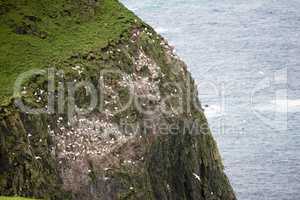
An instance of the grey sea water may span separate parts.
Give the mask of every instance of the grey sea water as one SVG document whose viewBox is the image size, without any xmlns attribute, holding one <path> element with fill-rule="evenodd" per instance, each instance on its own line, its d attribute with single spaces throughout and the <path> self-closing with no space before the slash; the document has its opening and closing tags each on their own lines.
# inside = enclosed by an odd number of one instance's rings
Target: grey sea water
<svg viewBox="0 0 300 200">
<path fill-rule="evenodd" d="M 226 171 L 239 199 L 244 200 L 300 200 L 300 0 L 247 0 L 145 0 L 141 1 L 133 0 L 121 0 L 124 4 L 157 30 L 161 34 L 168 39 L 170 43 L 176 47 L 177 53 L 187 63 L 194 78 L 199 84 L 199 95 L 203 105 L 208 105 L 205 111 L 223 157 Z"/>
</svg>

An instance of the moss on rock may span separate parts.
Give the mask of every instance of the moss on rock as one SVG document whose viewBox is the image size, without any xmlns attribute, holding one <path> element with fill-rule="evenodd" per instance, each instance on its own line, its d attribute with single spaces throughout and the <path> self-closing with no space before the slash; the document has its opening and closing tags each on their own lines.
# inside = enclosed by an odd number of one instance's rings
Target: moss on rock
<svg viewBox="0 0 300 200">
<path fill-rule="evenodd" d="M 1 94 L 0 133 L 0 194 L 26 196 L 48 199 L 112 199 L 198 199 L 203 200 L 214 199 L 235 200 L 234 193 L 224 172 L 217 146 L 211 134 L 199 100 L 194 82 L 184 63 L 173 52 L 173 48 L 150 27 L 142 22 L 115 0 L 88 1 L 84 0 L 73 1 L 29 1 L 23 0 L 13 4 L 8 1 L 0 2 L 0 14 L 6 16 L 0 20 L 0 38 L 8 38 L 0 48 L 1 75 L 7 78 L 1 78 L 0 88 Z M 63 107 L 60 112 L 36 115 L 26 114 L 12 104 L 15 97 L 11 98 L 13 82 L 19 74 L 30 69 L 47 67 L 54 66 L 64 74 L 56 74 L 55 84 L 56 88 L 65 87 L 67 82 L 90 81 L 99 94 L 106 92 L 104 100 L 104 113 L 98 108 L 86 115 L 78 116 L 74 115 L 74 124 L 70 123 L 67 111 L 70 97 L 62 99 L 57 98 L 58 89 L 54 91 L 55 103 L 60 102 Z M 26 104 L 40 108 L 45 108 L 47 104 L 47 79 L 41 75 L 33 77 L 23 85 L 26 90 L 19 96 Z M 128 102 L 130 95 L 136 97 L 144 110 L 159 110 L 151 114 L 143 113 L 132 103 L 124 111 L 116 113 L 118 109 Z M 91 100 L 82 87 L 74 93 L 74 102 L 83 107 Z M 173 133 L 161 134 L 156 128 L 162 124 L 180 127 Z M 102 70 L 121 71 L 121 75 L 112 73 L 103 79 L 107 87 L 98 87 Z M 185 121 L 192 122 L 196 121 L 203 128 L 192 130 L 186 126 Z M 182 112 L 176 112 L 174 108 L 183 107 Z M 180 96 L 184 98 L 183 105 L 180 105 Z M 124 127 L 124 121 L 133 127 Z M 66 87 L 63 91 L 66 97 L 68 92 Z M 173 97 L 163 102 L 167 96 Z M 102 107 L 97 101 L 97 108 Z M 144 122 L 150 122 L 150 127 Z M 167 109 L 169 113 L 163 111 Z"/>
</svg>

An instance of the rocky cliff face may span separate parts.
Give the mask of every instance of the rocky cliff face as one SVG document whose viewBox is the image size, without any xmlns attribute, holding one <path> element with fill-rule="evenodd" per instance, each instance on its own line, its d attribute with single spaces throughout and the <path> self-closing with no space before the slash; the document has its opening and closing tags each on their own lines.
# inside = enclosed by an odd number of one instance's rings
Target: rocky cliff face
<svg viewBox="0 0 300 200">
<path fill-rule="evenodd" d="M 211 134 L 197 95 L 196 87 L 184 63 L 175 55 L 171 46 L 149 26 L 145 24 L 116 1 L 112 0 L 92 1 L 60 1 L 57 6 L 51 0 L 47 6 L 38 1 L 23 1 L 19 4 L 13 4 L 8 1 L 1 3 L 1 14 L 7 18 L 1 22 L 3 35 L 8 34 L 13 35 L 19 43 L 27 44 L 23 53 L 19 51 L 9 54 L 25 53 L 24 62 L 31 63 L 27 68 L 18 67 L 13 71 L 0 69 L 16 80 L 18 74 L 36 68 L 35 64 L 45 57 L 45 63 L 39 71 L 30 75 L 29 79 L 20 85 L 21 91 L 15 92 L 11 99 L 10 91 L 3 91 L 0 121 L 1 144 L 0 151 L 0 195 L 17 195 L 48 199 L 195 199 L 203 200 L 214 199 L 235 199 L 235 195 L 223 170 L 222 161 L 215 142 Z M 74 39 L 74 32 L 64 32 L 71 27 L 87 35 L 75 34 L 77 43 L 71 43 L 68 39 Z M 20 102 L 31 108 L 40 109 L 35 113 L 20 108 Z M 48 52 L 42 48 L 50 46 L 61 53 Z M 15 62 L 2 58 L 3 63 L 10 64 Z M 11 82 L 6 80 L 7 88 L 12 88 Z M 41 53 L 34 52 L 41 48 Z M 43 53 L 51 53 L 44 57 Z M 71 45 L 60 44 L 64 42 Z"/>
</svg>

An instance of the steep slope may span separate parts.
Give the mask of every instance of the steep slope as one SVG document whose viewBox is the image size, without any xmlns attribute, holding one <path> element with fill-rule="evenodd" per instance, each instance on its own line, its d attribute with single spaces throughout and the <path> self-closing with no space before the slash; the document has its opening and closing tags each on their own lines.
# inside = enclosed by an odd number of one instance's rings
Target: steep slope
<svg viewBox="0 0 300 200">
<path fill-rule="evenodd" d="M 208 127 L 207 122 L 198 99 L 195 85 L 183 62 L 173 52 L 173 48 L 151 28 L 114 0 L 102 0 L 28 1 L 1 1 L 1 61 L 1 101 L 0 130 L 1 136 L 0 159 L 0 195 L 16 195 L 48 199 L 222 199 L 235 199 L 234 193 L 223 170 L 222 162 L 215 142 Z M 19 74 L 28 71 L 33 72 L 20 86 L 21 90 L 13 93 L 15 79 L 20 78 Z M 19 107 L 21 101 L 28 107 L 39 108 L 38 112 L 32 113 Z"/>
</svg>

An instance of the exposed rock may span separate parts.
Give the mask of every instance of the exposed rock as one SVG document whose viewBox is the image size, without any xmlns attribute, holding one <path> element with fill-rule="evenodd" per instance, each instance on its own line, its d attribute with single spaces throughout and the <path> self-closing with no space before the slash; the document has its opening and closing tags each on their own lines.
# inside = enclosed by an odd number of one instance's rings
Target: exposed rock
<svg viewBox="0 0 300 200">
<path fill-rule="evenodd" d="M 22 112 L 12 104 L 2 107 L 0 117 L 0 135 L 1 139 L 0 156 L 0 195 L 16 195 L 58 200 L 63 199 L 113 200 L 118 199 L 146 199 L 215 200 L 219 199 L 228 200 L 236 199 L 232 188 L 225 174 L 217 146 L 211 134 L 197 95 L 196 88 L 185 64 L 176 55 L 173 48 L 150 27 L 140 22 L 135 16 L 131 28 L 117 40 L 107 42 L 105 48 L 88 50 L 83 52 L 75 52 L 66 59 L 57 61 L 60 71 L 55 74 L 55 85 L 57 89 L 52 93 L 46 90 L 48 81 L 40 77 L 35 77 L 24 85 L 20 94 L 25 103 L 46 110 L 45 114 L 31 115 Z M 67 17 L 73 16 L 73 11 L 83 4 L 82 13 L 89 12 L 87 20 L 92 16 L 104 14 L 96 12 L 102 1 L 78 1 L 65 9 Z M 73 92 L 67 87 L 84 81 L 88 81 L 94 85 L 96 93 L 102 97 L 92 111 L 85 113 L 91 100 L 89 93 L 93 90 L 86 85 Z M 59 101 L 58 111 L 52 112 L 47 102 L 50 95 L 54 96 L 56 106 Z M 32 26 L 26 26 L 17 30 L 21 34 L 35 33 Z M 39 24 L 39 18 L 29 15 L 26 19 Z M 78 113 L 68 110 L 73 103 L 77 105 Z M 116 1 L 104 0 L 108 5 Z M 64 97 L 71 91 L 74 96 Z M 110 72 L 103 75 L 103 71 Z M 118 20 L 124 20 L 118 16 Z"/>
</svg>

